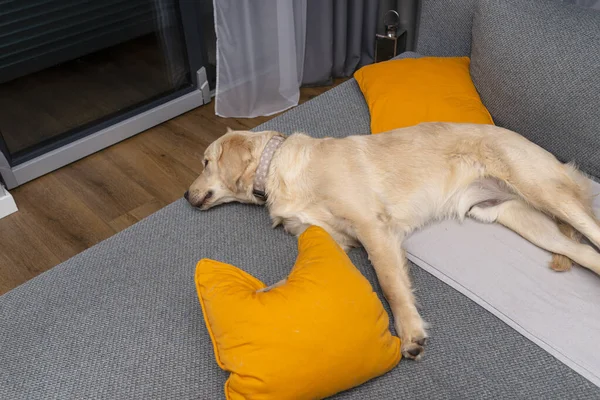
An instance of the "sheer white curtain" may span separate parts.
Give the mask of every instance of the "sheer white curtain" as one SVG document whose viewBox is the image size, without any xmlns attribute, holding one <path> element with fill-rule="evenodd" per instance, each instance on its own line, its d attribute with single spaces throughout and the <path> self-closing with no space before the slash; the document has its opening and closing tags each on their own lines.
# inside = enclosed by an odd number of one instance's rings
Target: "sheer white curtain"
<svg viewBox="0 0 600 400">
<path fill-rule="evenodd" d="M 302 81 L 306 32 L 306 18 L 307 0 L 214 0 L 215 20 L 215 28 L 217 39 L 217 76 L 215 110 L 217 115 L 224 117 L 253 117 L 263 115 L 269 115 L 285 110 L 298 104 L 300 86 Z"/>
</svg>

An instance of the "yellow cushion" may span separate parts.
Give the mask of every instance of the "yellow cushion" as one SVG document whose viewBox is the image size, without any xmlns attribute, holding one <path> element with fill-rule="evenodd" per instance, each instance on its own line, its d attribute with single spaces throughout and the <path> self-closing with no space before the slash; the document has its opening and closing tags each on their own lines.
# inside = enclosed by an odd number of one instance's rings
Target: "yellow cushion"
<svg viewBox="0 0 600 400">
<path fill-rule="evenodd" d="M 371 130 L 373 134 L 418 124 L 422 122 L 449 122 L 493 124 L 493 120 L 482 102 L 470 76 L 469 69 L 470 58 L 466 57 L 422 57 L 424 58 L 391 60 L 362 67 L 354 75 L 367 102 L 371 117 Z"/>
<path fill-rule="evenodd" d="M 299 239 L 299 254 L 294 267 L 285 284 L 265 292 L 258 292 L 265 284 L 236 267 L 204 258 L 197 265 L 195 281 L 204 316 L 213 343 L 217 364 L 231 373 L 225 385 L 225 393 L 228 400 L 249 399 L 292 399 L 296 400 L 323 398 L 358 385 L 395 367 L 401 358 L 399 338 L 390 334 L 388 316 L 370 284 L 355 267 L 344 252 L 322 228 L 310 227 Z"/>
</svg>

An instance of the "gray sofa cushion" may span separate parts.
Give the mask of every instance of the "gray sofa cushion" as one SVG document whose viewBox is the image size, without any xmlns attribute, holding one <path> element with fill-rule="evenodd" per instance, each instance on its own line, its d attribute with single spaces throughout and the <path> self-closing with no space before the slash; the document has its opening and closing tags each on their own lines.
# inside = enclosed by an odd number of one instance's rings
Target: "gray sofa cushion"
<svg viewBox="0 0 600 400">
<path fill-rule="evenodd" d="M 420 0 L 420 13 L 416 43 L 416 52 L 426 56 L 464 56 L 469 55 L 471 42 L 471 31 L 474 7 L 477 0 Z"/>
<path fill-rule="evenodd" d="M 600 177 L 600 34 L 600 12 L 558 2 L 511 0 L 481 0 L 476 8 L 473 24 L 471 63 L 471 75 L 484 103 L 498 125 L 514 130 L 553 153 L 563 162 L 574 161 L 586 172 Z"/>
</svg>

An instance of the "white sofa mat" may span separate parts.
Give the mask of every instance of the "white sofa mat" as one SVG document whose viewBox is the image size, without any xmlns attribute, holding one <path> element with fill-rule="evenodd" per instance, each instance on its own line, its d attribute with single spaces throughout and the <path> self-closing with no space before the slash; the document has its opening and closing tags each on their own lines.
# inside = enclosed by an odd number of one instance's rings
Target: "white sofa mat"
<svg viewBox="0 0 600 400">
<path fill-rule="evenodd" d="M 596 385 L 600 387 L 600 277 L 588 270 L 576 265 L 569 271 L 561 273 L 552 271 L 548 266 L 551 257 L 549 253 L 537 247 L 513 232 L 497 224 L 487 225 L 468 219 L 461 224 L 457 221 L 445 221 L 415 233 L 405 242 L 405 248 L 411 261 L 476 302 Z M 600 195 L 594 198 L 594 212 L 600 216 Z M 593 194 L 600 194 L 600 184 L 592 182 Z"/>
</svg>

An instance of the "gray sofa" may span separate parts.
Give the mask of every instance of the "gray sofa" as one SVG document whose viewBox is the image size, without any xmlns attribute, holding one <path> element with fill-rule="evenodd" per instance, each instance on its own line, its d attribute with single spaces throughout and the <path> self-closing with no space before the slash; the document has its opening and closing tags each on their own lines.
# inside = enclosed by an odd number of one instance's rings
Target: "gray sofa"
<svg viewBox="0 0 600 400">
<path fill-rule="evenodd" d="M 233 203 L 207 212 L 197 212 L 182 199 L 117 235 L 0 297 L 0 399 L 223 399 L 223 385 L 229 373 L 218 368 L 196 295 L 193 278 L 196 262 L 206 257 L 237 265 L 270 285 L 286 276 L 296 257 L 296 240 L 279 229 L 271 229 L 266 209 Z M 567 160 L 574 159 L 590 174 L 600 176 L 600 141 L 598 115 L 588 112 L 598 106 L 598 52 L 583 57 L 574 44 L 590 45 L 584 51 L 593 51 L 598 44 L 588 43 L 600 33 L 592 29 L 599 18 L 593 11 L 567 8 L 545 0 L 424 0 L 421 7 L 416 53 L 402 54 L 402 58 L 423 55 L 471 55 L 473 80 L 498 124 L 514 129 Z M 452 287 L 412 263 L 411 271 L 424 318 L 432 324 L 430 339 L 423 362 L 402 361 L 392 372 L 333 397 L 340 399 L 393 399 L 406 398 L 451 399 L 517 398 L 600 399 L 600 389 Z M 351 80 L 255 129 L 274 129 L 288 134 L 301 129 L 317 137 L 369 134 L 369 112 L 356 82 Z M 521 20 L 525 12 L 502 17 L 512 7 L 533 7 L 552 24 L 564 22 L 563 29 L 572 29 L 576 20 L 578 34 L 553 35 L 549 43 L 542 26 L 534 26 L 532 34 L 526 28 L 531 19 Z M 376 278 L 363 249 L 352 250 L 350 257 L 381 296 Z M 572 82 L 578 89 L 560 87 L 561 83 L 549 78 L 558 72 L 577 77 Z M 525 68 L 527 57 L 547 57 L 535 70 Z M 503 47 L 510 41 L 518 57 L 509 57 L 510 50 Z M 548 100 L 560 96 L 561 89 L 568 98 L 558 103 Z M 500 76 L 514 65 L 519 74 Z"/>
</svg>

